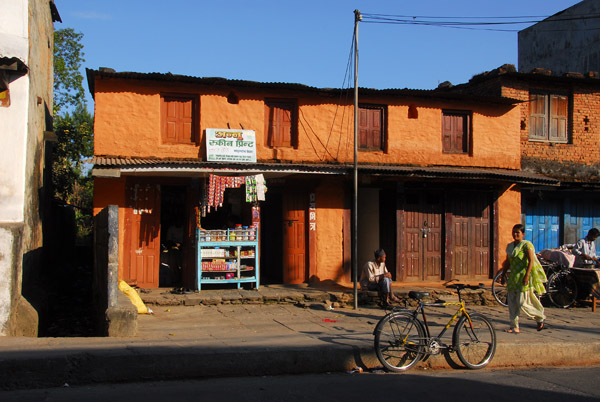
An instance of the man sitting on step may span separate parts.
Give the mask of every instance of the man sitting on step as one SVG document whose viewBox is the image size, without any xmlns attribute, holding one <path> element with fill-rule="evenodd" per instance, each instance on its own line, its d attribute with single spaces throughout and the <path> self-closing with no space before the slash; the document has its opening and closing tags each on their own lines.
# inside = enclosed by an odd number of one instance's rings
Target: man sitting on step
<svg viewBox="0 0 600 402">
<path fill-rule="evenodd" d="M 361 288 L 365 290 L 373 291 L 377 290 L 383 306 L 386 307 L 392 302 L 399 302 L 400 300 L 393 294 L 392 287 L 392 277 L 385 266 L 386 255 L 384 249 L 379 249 L 374 252 L 375 259 L 366 263 L 363 268 L 360 280 Z"/>
</svg>

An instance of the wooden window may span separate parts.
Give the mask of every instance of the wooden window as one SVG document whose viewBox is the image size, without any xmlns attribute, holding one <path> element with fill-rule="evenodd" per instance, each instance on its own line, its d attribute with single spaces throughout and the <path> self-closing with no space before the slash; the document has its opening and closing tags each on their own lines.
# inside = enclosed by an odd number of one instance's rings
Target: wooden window
<svg viewBox="0 0 600 402">
<path fill-rule="evenodd" d="M 376 105 L 359 105 L 358 130 L 358 149 L 362 151 L 383 151 L 385 143 L 384 130 L 385 107 Z"/>
<path fill-rule="evenodd" d="M 568 97 L 564 95 L 548 94 L 530 94 L 529 102 L 530 108 L 529 139 L 534 140 L 556 142 L 568 142 Z"/>
<path fill-rule="evenodd" d="M 162 138 L 163 143 L 176 144 L 197 144 L 197 136 L 198 114 L 197 97 L 189 95 L 163 95 L 161 99 Z"/>
<path fill-rule="evenodd" d="M 270 99 L 265 101 L 265 122 L 266 144 L 271 147 L 292 147 L 297 148 L 297 102 L 292 100 Z"/>
<path fill-rule="evenodd" d="M 443 111 L 442 116 L 442 133 L 443 153 L 469 153 L 470 149 L 471 133 L 471 113 L 466 111 Z"/>
</svg>

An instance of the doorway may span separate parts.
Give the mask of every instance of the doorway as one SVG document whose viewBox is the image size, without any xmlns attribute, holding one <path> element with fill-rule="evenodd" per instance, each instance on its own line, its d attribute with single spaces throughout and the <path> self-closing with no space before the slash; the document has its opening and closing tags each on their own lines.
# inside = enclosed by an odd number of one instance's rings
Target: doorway
<svg viewBox="0 0 600 402">
<path fill-rule="evenodd" d="M 283 215 L 282 204 L 282 188 L 271 187 L 265 201 L 261 207 L 260 211 L 261 231 L 261 282 L 264 284 L 279 284 L 283 283 L 283 230 L 282 219 Z"/>
<path fill-rule="evenodd" d="M 161 226 L 161 251 L 159 277 L 159 287 L 182 287 L 182 276 L 184 261 L 185 249 L 188 242 L 184 241 L 189 237 L 186 228 L 186 186 L 163 185 L 161 188 L 161 214 L 160 218 Z"/>
<path fill-rule="evenodd" d="M 435 281 L 443 279 L 442 263 L 443 249 L 443 200 L 439 192 L 433 192 L 417 191 L 404 194 L 402 217 L 401 259 L 400 263 L 403 276 L 402 280 L 406 282 L 412 282 Z"/>
<path fill-rule="evenodd" d="M 159 281 L 160 235 L 160 186 L 156 184 L 130 181 L 126 186 L 126 196 L 124 254 L 124 262 L 123 273 L 119 276 L 128 283 L 143 288 L 149 288 L 158 287 Z"/>
</svg>

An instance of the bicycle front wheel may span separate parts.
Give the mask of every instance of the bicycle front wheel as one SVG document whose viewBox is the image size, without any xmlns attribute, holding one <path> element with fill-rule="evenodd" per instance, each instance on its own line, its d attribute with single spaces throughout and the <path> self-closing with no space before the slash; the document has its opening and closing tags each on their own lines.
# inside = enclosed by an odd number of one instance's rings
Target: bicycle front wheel
<svg viewBox="0 0 600 402">
<path fill-rule="evenodd" d="M 375 328 L 374 335 L 374 345 L 377 357 L 386 370 L 396 372 L 406 371 L 414 366 L 423 358 L 425 349 L 424 345 L 425 333 L 421 323 L 409 313 L 391 313 L 382 318 Z"/>
<path fill-rule="evenodd" d="M 497 302 L 503 306 L 508 306 L 507 299 L 507 295 L 508 293 L 506 285 L 506 280 L 510 274 L 510 270 L 508 270 L 503 281 L 502 282 L 502 278 L 503 270 L 499 270 L 495 276 L 492 285 L 492 293 Z"/>
<path fill-rule="evenodd" d="M 547 284 L 548 295 L 551 302 L 556 306 L 562 308 L 570 307 L 576 300 L 577 296 L 577 283 L 574 277 L 568 272 L 562 270 L 551 275 Z"/>
<path fill-rule="evenodd" d="M 476 313 L 470 313 L 471 321 L 464 314 L 456 325 L 453 336 L 453 341 L 455 350 L 460 360 L 467 368 L 474 369 L 479 369 L 485 367 L 492 359 L 495 353 L 496 347 L 496 339 L 495 330 L 492 323 L 483 315 Z"/>
</svg>

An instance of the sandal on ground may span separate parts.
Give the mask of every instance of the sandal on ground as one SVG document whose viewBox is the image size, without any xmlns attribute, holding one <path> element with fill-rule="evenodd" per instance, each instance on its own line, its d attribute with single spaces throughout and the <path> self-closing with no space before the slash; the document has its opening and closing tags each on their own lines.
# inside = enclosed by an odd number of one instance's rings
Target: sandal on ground
<svg viewBox="0 0 600 402">
<path fill-rule="evenodd" d="M 520 330 L 513 328 L 507 328 L 509 329 L 505 329 L 504 332 L 514 334 L 519 334 L 520 332 Z"/>
<path fill-rule="evenodd" d="M 537 331 L 541 331 L 542 330 L 547 329 L 547 328 L 544 322 L 542 321 L 543 322 L 538 322 L 536 327 Z"/>
</svg>

